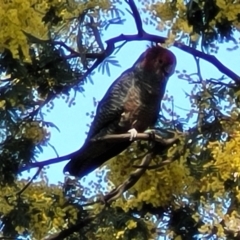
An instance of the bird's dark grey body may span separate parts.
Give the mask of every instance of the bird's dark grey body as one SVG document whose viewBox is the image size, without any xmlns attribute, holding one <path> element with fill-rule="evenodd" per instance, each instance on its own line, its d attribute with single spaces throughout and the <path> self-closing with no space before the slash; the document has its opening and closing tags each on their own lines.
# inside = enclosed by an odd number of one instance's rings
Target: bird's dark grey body
<svg viewBox="0 0 240 240">
<path fill-rule="evenodd" d="M 96 141 L 92 142 L 91 139 L 96 139 L 107 134 L 119 134 L 128 132 L 129 129 L 135 128 L 138 132 L 142 132 L 155 123 L 158 117 L 160 109 L 160 105 L 165 89 L 168 77 L 164 71 L 153 71 L 152 66 L 144 67 L 144 61 L 145 54 L 141 55 L 134 66 L 125 72 L 116 80 L 112 84 L 103 98 L 99 103 L 97 108 L 96 115 L 91 126 L 86 140 L 83 146 L 75 155 L 65 167 L 63 172 L 68 172 L 72 175 L 82 177 L 100 166 L 109 159 L 117 155 L 127 148 L 131 143 L 131 141 L 117 142 Z"/>
</svg>

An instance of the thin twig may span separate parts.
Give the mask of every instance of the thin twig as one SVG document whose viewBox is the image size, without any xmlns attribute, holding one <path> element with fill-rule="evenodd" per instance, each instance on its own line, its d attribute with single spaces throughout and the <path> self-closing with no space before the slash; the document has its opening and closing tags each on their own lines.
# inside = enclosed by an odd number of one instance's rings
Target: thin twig
<svg viewBox="0 0 240 240">
<path fill-rule="evenodd" d="M 71 159 L 76 152 L 73 153 L 59 157 L 57 157 L 46 160 L 40 162 L 36 162 L 30 163 L 25 166 L 23 166 L 23 167 L 19 169 L 19 173 L 33 168 L 46 166 L 49 165 L 57 163 Z"/>
<path fill-rule="evenodd" d="M 129 177 L 120 185 L 105 196 L 104 197 L 105 202 L 110 203 L 120 197 L 123 193 L 124 192 L 132 187 L 140 178 L 145 172 L 152 159 L 153 155 L 151 152 L 147 154 L 146 155 L 142 160 L 141 164 L 139 165 L 143 168 L 139 168 L 129 175 Z"/>
<path fill-rule="evenodd" d="M 39 167 L 37 171 L 31 179 L 20 191 L 15 194 L 19 196 L 31 185 L 31 184 L 35 178 L 39 175 L 43 167 Z"/>
<path fill-rule="evenodd" d="M 149 170 L 158 169 L 164 166 L 168 165 L 176 160 L 177 160 L 180 155 L 180 154 L 173 157 L 175 158 L 165 160 L 158 164 L 153 165 L 145 167 L 145 166 L 138 165 L 134 165 L 131 167 L 138 168 L 146 168 L 146 170 Z"/>
</svg>

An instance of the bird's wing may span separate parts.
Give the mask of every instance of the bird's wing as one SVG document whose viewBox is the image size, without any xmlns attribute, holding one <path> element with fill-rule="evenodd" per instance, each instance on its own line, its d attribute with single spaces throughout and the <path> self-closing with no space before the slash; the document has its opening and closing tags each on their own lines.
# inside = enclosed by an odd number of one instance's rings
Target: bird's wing
<svg viewBox="0 0 240 240">
<path fill-rule="evenodd" d="M 89 140 L 92 138 L 101 136 L 112 133 L 116 133 L 119 131 L 115 128 L 119 127 L 119 123 L 121 118 L 121 116 L 124 111 L 124 100 L 126 97 L 130 88 L 133 83 L 134 79 L 134 74 L 129 70 L 124 73 L 115 81 L 113 83 L 108 90 L 104 97 L 99 103 L 97 108 L 96 115 L 91 125 L 87 140 Z M 124 128 L 119 130 L 123 132 L 129 130 Z"/>
<path fill-rule="evenodd" d="M 130 141 L 120 142 L 95 141 L 97 142 L 86 142 L 82 148 L 76 152 L 70 161 L 65 166 L 63 171 L 65 172 L 69 172 L 71 175 L 80 177 L 80 178 L 88 174 L 103 164 L 108 160 L 117 155 L 126 149 L 131 143 Z"/>
</svg>

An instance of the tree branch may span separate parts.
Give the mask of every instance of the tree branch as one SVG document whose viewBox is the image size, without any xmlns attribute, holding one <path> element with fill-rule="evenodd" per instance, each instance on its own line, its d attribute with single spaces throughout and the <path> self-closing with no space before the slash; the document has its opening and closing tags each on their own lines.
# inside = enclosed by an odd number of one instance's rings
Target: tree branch
<svg viewBox="0 0 240 240">
<path fill-rule="evenodd" d="M 116 188 L 106 195 L 104 197 L 104 201 L 108 203 L 110 203 L 117 199 L 118 198 L 126 191 L 132 187 L 140 178 L 145 172 L 152 159 L 153 155 L 153 153 L 149 152 L 151 153 L 146 154 L 142 160 L 141 164 L 138 166 L 142 167 L 138 169 L 131 173 L 127 179 L 120 185 Z"/>
<path fill-rule="evenodd" d="M 23 172 L 24 171 L 29 170 L 33 168 L 42 168 L 42 167 L 57 163 L 61 163 L 60 162 L 68 160 L 72 158 L 74 154 L 78 153 L 76 152 L 73 153 L 59 157 L 53 158 L 39 162 L 36 162 L 30 163 L 25 166 L 24 166 L 19 169 L 19 173 Z"/>
<path fill-rule="evenodd" d="M 232 79 L 236 82 L 240 84 L 240 76 L 239 76 L 221 63 L 216 57 L 212 55 L 206 54 L 196 49 L 190 47 L 179 42 L 175 42 L 173 45 L 181 50 L 193 55 L 193 56 L 198 57 L 205 60 L 215 66 L 218 70 Z M 145 31 L 141 36 L 137 35 L 120 35 L 114 38 L 110 39 L 106 41 L 107 45 L 112 47 L 110 48 L 114 48 L 116 42 L 125 41 L 129 41 L 127 42 L 134 41 L 142 41 L 146 40 L 159 43 L 163 43 L 168 39 L 163 37 L 146 33 Z"/>
<path fill-rule="evenodd" d="M 65 49 L 71 53 L 71 54 L 66 56 L 65 59 L 69 59 L 79 57 L 81 57 L 83 53 L 80 53 L 73 50 L 73 49 L 63 42 L 59 41 L 54 41 L 53 44 L 56 45 L 60 45 L 60 46 L 65 48 Z M 84 54 L 85 58 L 88 58 L 92 59 L 101 58 L 103 54 L 101 53 L 86 53 Z"/>
<path fill-rule="evenodd" d="M 95 216 L 91 217 L 89 217 L 82 220 L 78 223 L 66 229 L 62 230 L 62 231 L 45 238 L 42 240 L 62 240 L 64 239 L 73 233 L 78 231 L 89 224 L 90 223 L 97 217 Z"/>
<path fill-rule="evenodd" d="M 171 133 L 175 133 L 174 137 L 172 138 L 165 139 L 157 133 L 156 132 L 155 130 L 149 130 L 148 129 L 149 133 L 138 133 L 136 137 L 135 136 L 134 141 L 139 140 L 150 140 L 161 143 L 161 144 L 166 145 L 172 144 L 174 142 L 178 139 L 176 131 Z M 126 134 L 113 134 L 105 135 L 105 136 L 94 139 L 91 139 L 92 142 L 99 141 L 110 141 L 110 142 L 114 141 L 114 140 L 118 142 L 125 141 L 130 139 L 130 134 L 128 133 L 124 133 Z M 151 131 L 154 135 L 154 137 L 151 136 Z"/>
<path fill-rule="evenodd" d="M 174 132 L 171 132 L 175 135 L 171 138 L 164 138 L 156 131 L 158 130 L 147 130 L 155 134 L 154 135 L 154 140 L 150 133 L 138 133 L 134 141 L 137 140 L 146 140 L 146 141 L 150 140 L 154 141 L 159 142 L 164 145 L 168 145 L 171 144 L 176 141 L 179 137 L 178 133 Z M 71 158 L 77 154 L 79 150 L 72 153 L 59 157 L 53 158 L 39 162 L 30 163 L 27 165 L 19 169 L 19 173 L 30 169 L 38 167 L 38 168 L 42 168 L 45 166 L 57 163 L 71 159 Z M 127 133 L 123 134 L 112 134 L 106 135 L 100 138 L 90 140 L 93 141 L 119 141 L 117 142 L 125 141 L 129 141 L 130 137 L 130 133 Z"/>
<path fill-rule="evenodd" d="M 39 168 L 32 178 L 30 180 L 20 191 L 15 194 L 19 196 L 31 185 L 31 184 L 35 178 L 39 175 L 43 167 L 39 167 Z"/>
<path fill-rule="evenodd" d="M 141 37 L 145 31 L 144 30 L 142 25 L 142 21 L 138 10 L 134 1 L 135 0 L 129 0 L 127 1 L 126 1 L 130 7 L 130 8 L 132 11 L 132 15 L 136 24 L 136 25 L 138 32 L 138 36 L 140 36 Z"/>
</svg>

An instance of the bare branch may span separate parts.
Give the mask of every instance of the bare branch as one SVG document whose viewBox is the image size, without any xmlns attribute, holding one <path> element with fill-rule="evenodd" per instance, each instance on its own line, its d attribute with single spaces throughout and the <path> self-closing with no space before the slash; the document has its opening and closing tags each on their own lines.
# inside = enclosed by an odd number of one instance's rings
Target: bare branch
<svg viewBox="0 0 240 240">
<path fill-rule="evenodd" d="M 97 26 L 97 23 L 94 22 L 94 18 L 92 16 L 88 16 L 90 17 L 90 23 L 88 25 L 92 30 L 95 37 L 95 39 L 98 45 L 102 52 L 103 50 L 104 52 L 104 46 L 102 42 L 101 36 L 100 35 L 99 30 Z"/>
<path fill-rule="evenodd" d="M 104 197 L 105 202 L 110 203 L 120 197 L 123 193 L 124 192 L 133 186 L 140 178 L 145 172 L 152 159 L 153 153 L 149 153 L 145 155 L 145 156 L 142 160 L 140 166 L 143 167 L 136 170 L 132 173 L 129 176 L 123 183 L 109 193 L 105 196 Z"/>
<path fill-rule="evenodd" d="M 129 1 L 125 1 L 129 4 L 131 11 L 132 9 L 132 13 L 134 20 L 135 21 L 138 32 L 138 36 L 142 36 L 144 32 L 142 24 L 142 21 L 138 10 L 134 1 L 135 0 L 127 0 Z"/>
<path fill-rule="evenodd" d="M 205 60 L 215 66 L 218 70 L 232 79 L 236 82 L 240 84 L 240 76 L 239 76 L 231 70 L 222 64 L 216 57 L 212 55 L 206 54 L 196 49 L 190 47 L 179 42 L 175 42 L 173 45 L 178 48 L 196 57 L 198 57 Z M 123 34 L 111 39 L 107 40 L 106 42 L 109 48 L 109 49 L 114 48 L 114 44 L 117 42 L 124 41 L 134 41 L 139 40 L 137 41 L 142 41 L 146 40 L 159 43 L 164 43 L 166 40 L 166 38 L 160 36 L 149 34 L 145 32 L 140 36 L 138 35 L 123 35 Z M 108 51 L 107 54 L 108 56 Z"/>
<path fill-rule="evenodd" d="M 31 185 L 31 184 L 35 178 L 39 175 L 43 167 L 39 167 L 39 168 L 32 178 L 31 179 L 20 191 L 15 194 L 19 196 Z"/>
<path fill-rule="evenodd" d="M 239 76 L 221 63 L 215 56 L 209 54 L 205 54 L 204 52 L 199 51 L 195 49 L 182 44 L 183 43 L 175 42 L 174 45 L 175 46 L 182 50 L 191 54 L 196 57 L 198 57 L 205 60 L 215 66 L 221 72 L 226 75 L 230 78 L 236 82 L 240 84 L 240 76 Z"/>
<path fill-rule="evenodd" d="M 54 41 L 53 44 L 56 45 L 60 45 L 60 46 L 65 48 L 65 49 L 71 53 L 71 54 L 66 56 L 65 59 L 69 59 L 74 58 L 81 57 L 83 53 L 80 53 L 73 50 L 73 49 L 63 42 L 59 41 Z M 95 59 L 97 58 L 101 58 L 103 54 L 101 53 L 86 53 L 84 54 L 85 58 Z"/>
<path fill-rule="evenodd" d="M 19 169 L 19 173 L 23 172 L 24 171 L 29 170 L 29 169 L 38 167 L 39 168 L 53 164 L 68 160 L 73 157 L 74 153 L 75 154 L 77 153 L 75 152 L 73 153 L 59 157 L 53 158 L 39 162 L 37 162 L 29 163 L 28 165 L 24 166 L 23 167 Z"/>
<path fill-rule="evenodd" d="M 62 231 L 45 238 L 42 240 L 60 240 L 64 239 L 73 233 L 78 231 L 89 224 L 90 223 L 96 218 L 96 216 L 92 216 L 92 217 L 85 218 L 78 223 L 72 226 L 67 229 L 63 230 Z"/>
</svg>

